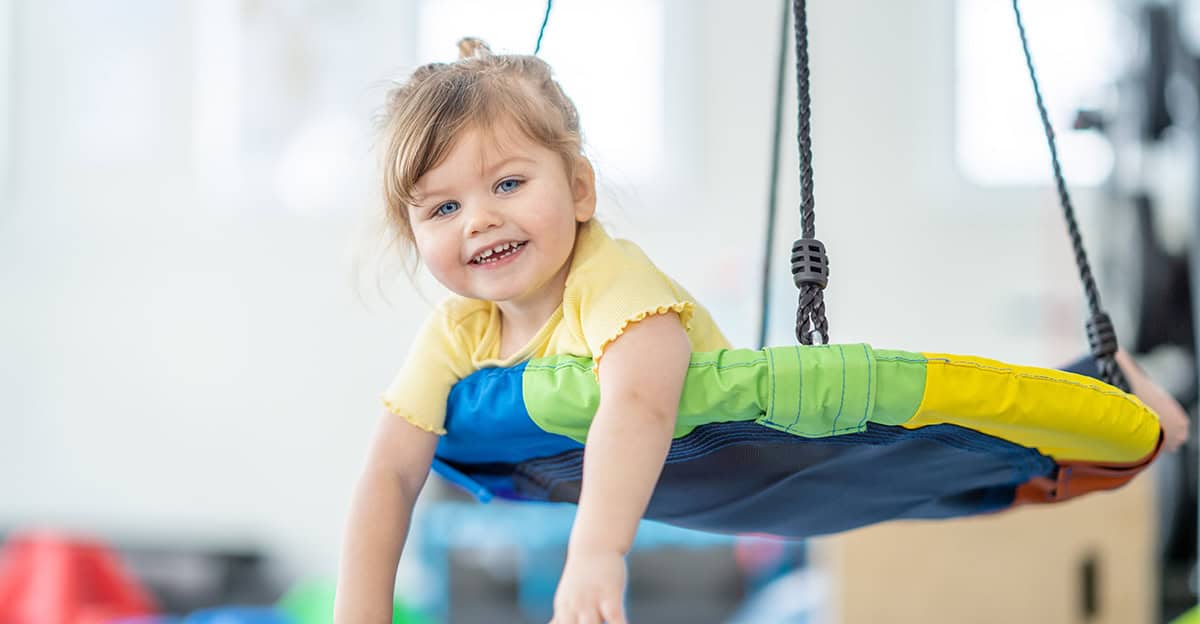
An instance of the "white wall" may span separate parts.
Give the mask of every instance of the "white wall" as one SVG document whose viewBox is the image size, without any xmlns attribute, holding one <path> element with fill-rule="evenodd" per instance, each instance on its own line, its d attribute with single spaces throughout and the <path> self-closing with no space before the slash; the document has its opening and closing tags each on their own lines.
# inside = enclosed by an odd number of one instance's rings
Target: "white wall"
<svg viewBox="0 0 1200 624">
<path fill-rule="evenodd" d="M 253 158 L 235 162 L 243 177 L 215 186 L 194 121 L 213 112 L 211 93 L 196 92 L 198 66 L 194 6 L 131 0 L 102 8 L 78 0 L 14 1 L 12 177 L 0 218 L 0 527 L 50 523 L 139 538 L 266 544 L 304 572 L 332 573 L 348 493 L 375 415 L 377 394 L 395 369 L 426 304 L 403 285 L 389 289 L 390 305 L 371 292 L 356 295 L 353 254 L 372 190 L 368 176 L 352 177 L 343 202 L 304 214 L 281 205 L 265 167 Z M 953 164 L 953 1 L 811 2 L 817 231 L 830 250 L 833 276 L 827 296 L 833 339 L 899 348 L 957 351 L 1048 364 L 1082 346 L 1074 320 L 1078 292 L 1052 196 L 1045 190 L 982 190 L 963 183 Z M 606 211 L 617 232 L 634 238 L 713 309 L 737 343 L 749 345 L 755 335 L 778 10 L 777 2 L 668 2 L 667 134 L 672 163 L 657 187 L 611 186 L 622 207 Z M 414 61 L 413 2 L 364 2 L 330 17 L 315 10 L 296 19 L 327 19 L 356 37 L 323 41 L 317 28 L 288 68 L 304 73 L 304 54 L 344 54 L 337 101 L 309 102 L 297 115 L 328 111 L 364 123 L 380 100 L 379 81 Z M 798 228 L 793 111 L 788 112 L 773 342 L 790 344 L 794 297 L 785 257 Z M 370 171 L 365 132 L 354 146 L 354 170 Z M 275 92 L 239 94 L 247 103 L 313 95 Z M 103 13 L 122 6 L 119 29 Z"/>
<path fill-rule="evenodd" d="M 361 193 L 322 213 L 297 214 L 269 197 L 272 181 L 250 177 L 218 198 L 198 181 L 194 159 L 192 6 L 149 1 L 120 3 L 126 25 L 115 35 L 96 4 L 75 2 L 20 2 L 16 8 L 15 201 L 0 212 L 0 392 L 5 433 L 0 439 L 0 524 L 7 526 L 51 523 L 138 539 L 266 544 L 307 568 L 330 570 L 349 485 L 377 409 L 377 399 L 423 311 L 408 297 L 366 308 L 359 299 L 349 253 L 366 212 Z M 367 120 L 380 100 L 376 83 L 411 61 L 411 5 L 363 2 L 358 45 L 371 52 L 343 78 L 355 87 L 329 108 Z M 364 144 L 357 167 L 373 166 Z"/>
</svg>

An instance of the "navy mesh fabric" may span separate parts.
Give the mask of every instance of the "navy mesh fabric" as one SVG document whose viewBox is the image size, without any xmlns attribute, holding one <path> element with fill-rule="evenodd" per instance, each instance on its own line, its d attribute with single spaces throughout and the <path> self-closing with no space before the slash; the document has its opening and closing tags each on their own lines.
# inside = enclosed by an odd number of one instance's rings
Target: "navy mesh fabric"
<svg viewBox="0 0 1200 624">
<path fill-rule="evenodd" d="M 702 427 L 675 442 L 645 517 L 688 528 L 727 533 L 762 533 L 797 538 L 832 533 L 896 518 L 946 518 L 1000 510 L 1012 504 L 1016 487 L 1036 476 L 1051 476 L 1056 468 L 1053 461 L 1034 450 L 956 426 L 942 425 L 913 430 L 872 424 L 865 432 L 829 438 L 806 439 L 750 423 L 719 423 Z M 512 464 L 495 463 L 483 465 L 454 464 L 456 469 L 493 484 L 498 496 L 523 500 L 578 502 L 583 450 L 572 450 L 559 455 Z"/>
</svg>

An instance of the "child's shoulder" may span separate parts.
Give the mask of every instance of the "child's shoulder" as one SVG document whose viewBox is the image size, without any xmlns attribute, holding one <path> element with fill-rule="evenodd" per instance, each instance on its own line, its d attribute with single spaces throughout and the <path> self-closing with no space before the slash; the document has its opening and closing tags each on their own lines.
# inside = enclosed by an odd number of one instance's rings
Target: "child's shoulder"
<svg viewBox="0 0 1200 624">
<path fill-rule="evenodd" d="M 622 238 L 612 237 L 601 224 L 593 220 L 586 223 L 582 229 L 579 236 L 574 269 L 599 269 L 605 272 L 613 270 L 626 271 L 641 267 L 654 268 L 646 253 L 635 242 Z"/>
</svg>

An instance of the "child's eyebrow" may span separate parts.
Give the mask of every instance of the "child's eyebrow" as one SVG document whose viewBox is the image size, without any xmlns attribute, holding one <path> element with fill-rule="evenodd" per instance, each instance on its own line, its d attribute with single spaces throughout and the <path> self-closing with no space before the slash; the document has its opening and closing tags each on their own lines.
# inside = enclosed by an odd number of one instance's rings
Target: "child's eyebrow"
<svg viewBox="0 0 1200 624">
<path fill-rule="evenodd" d="M 538 162 L 529 157 L 514 155 L 492 165 L 482 172 L 486 175 L 493 175 L 499 170 L 514 163 L 535 164 Z"/>
</svg>

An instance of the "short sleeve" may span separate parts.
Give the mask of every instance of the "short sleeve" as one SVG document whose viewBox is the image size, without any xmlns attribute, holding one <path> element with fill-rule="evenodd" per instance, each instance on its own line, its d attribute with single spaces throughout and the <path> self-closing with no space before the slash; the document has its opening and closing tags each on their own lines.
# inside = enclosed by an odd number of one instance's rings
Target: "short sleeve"
<svg viewBox="0 0 1200 624">
<path fill-rule="evenodd" d="M 598 362 L 609 344 L 619 338 L 629 326 L 649 316 L 671 312 L 677 313 L 686 329 L 690 327 L 695 305 L 690 296 L 656 268 L 640 249 L 628 242 L 610 240 L 605 241 L 604 249 L 584 265 L 579 267 L 564 296 L 564 312 L 575 302 L 578 306 L 579 320 L 584 339 L 594 360 Z"/>
<path fill-rule="evenodd" d="M 388 411 L 401 417 L 420 429 L 440 435 L 445 434 L 446 403 L 452 386 L 470 372 L 470 360 L 459 344 L 443 311 L 439 308 L 425 323 L 416 337 L 403 366 L 384 393 L 382 399 Z"/>
</svg>

